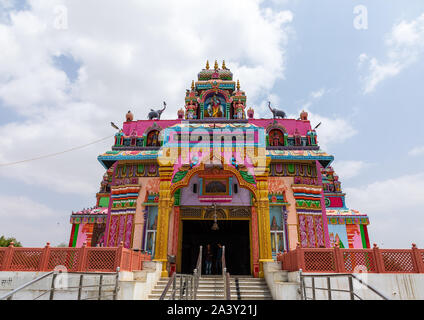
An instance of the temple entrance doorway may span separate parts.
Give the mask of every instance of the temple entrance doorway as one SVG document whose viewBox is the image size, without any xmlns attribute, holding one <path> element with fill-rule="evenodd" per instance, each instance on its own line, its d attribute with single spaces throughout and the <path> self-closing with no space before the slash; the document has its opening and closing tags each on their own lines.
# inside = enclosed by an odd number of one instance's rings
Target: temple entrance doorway
<svg viewBox="0 0 424 320">
<path fill-rule="evenodd" d="M 203 245 L 203 253 L 205 253 L 207 243 L 211 245 L 213 255 L 212 274 L 220 275 L 222 271 L 217 269 L 216 264 L 217 247 L 218 242 L 225 246 L 225 254 L 227 270 L 231 275 L 250 275 L 251 273 L 249 220 L 218 220 L 219 230 L 212 230 L 213 220 L 182 220 L 182 227 L 181 266 L 181 273 L 192 273 L 196 264 L 200 246 Z M 205 270 L 204 255 L 202 256 L 202 275 L 205 275 Z"/>
</svg>

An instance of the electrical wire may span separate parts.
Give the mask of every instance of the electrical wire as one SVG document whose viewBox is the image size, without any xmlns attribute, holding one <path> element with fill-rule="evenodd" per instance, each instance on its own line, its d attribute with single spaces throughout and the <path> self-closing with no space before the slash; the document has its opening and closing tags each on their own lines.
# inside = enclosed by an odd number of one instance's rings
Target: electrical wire
<svg viewBox="0 0 424 320">
<path fill-rule="evenodd" d="M 33 161 L 47 158 L 59 155 L 73 151 L 98 143 L 111 138 L 115 136 L 113 135 L 112 135 L 86 144 L 69 149 L 63 151 L 45 155 L 37 157 L 19 161 L 9 163 L 1 164 L 0 163 L 0 167 L 12 166 L 13 165 L 29 162 Z"/>
</svg>

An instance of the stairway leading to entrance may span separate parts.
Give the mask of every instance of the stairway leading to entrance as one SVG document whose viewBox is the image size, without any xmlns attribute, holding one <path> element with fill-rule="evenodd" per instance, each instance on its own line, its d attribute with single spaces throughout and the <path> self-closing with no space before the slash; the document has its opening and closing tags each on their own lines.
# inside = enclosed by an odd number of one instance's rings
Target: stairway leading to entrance
<svg viewBox="0 0 424 320">
<path fill-rule="evenodd" d="M 256 278 L 249 276 L 230 276 L 231 296 L 231 300 L 272 300 L 271 294 L 264 279 L 262 278 Z M 224 300 L 223 294 L 224 286 L 222 276 L 202 276 L 199 281 L 199 286 L 197 294 L 197 300 Z M 169 278 L 161 278 L 156 285 L 149 297 L 150 300 L 158 300 L 164 290 Z M 165 299 L 168 300 L 170 296 L 170 290 Z M 176 299 L 179 299 L 179 292 L 177 292 Z"/>
</svg>

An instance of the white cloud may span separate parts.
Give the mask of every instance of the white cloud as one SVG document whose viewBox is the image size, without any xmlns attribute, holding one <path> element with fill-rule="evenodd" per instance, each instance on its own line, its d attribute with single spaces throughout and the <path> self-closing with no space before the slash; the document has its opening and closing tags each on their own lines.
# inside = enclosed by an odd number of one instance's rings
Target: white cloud
<svg viewBox="0 0 424 320">
<path fill-rule="evenodd" d="M 326 117 L 310 111 L 306 107 L 305 109 L 308 113 L 308 118 L 311 122 L 311 126 L 314 127 L 321 122 L 321 125 L 317 128 L 318 142 L 322 149 L 329 151 L 328 149 L 333 145 L 345 142 L 348 139 L 352 137 L 357 134 L 357 131 L 346 117 L 339 117 L 335 116 L 331 117 Z"/>
<path fill-rule="evenodd" d="M 9 108 L 20 115 L 24 120 L 0 126 L 0 163 L 6 163 L 61 151 L 114 134 L 109 124 L 111 120 L 118 124 L 130 108 L 138 119 L 146 119 L 147 108 L 159 106 L 164 99 L 169 105 L 163 118 L 176 118 L 176 111 L 183 105 L 185 91 L 209 58 L 211 64 L 217 59 L 225 61 L 248 95 L 248 104 L 252 106 L 260 103 L 264 96 L 272 95 L 272 89 L 276 80 L 284 77 L 286 48 L 288 43 L 293 16 L 290 11 L 280 11 L 261 7 L 261 1 L 219 1 L 205 10 L 204 4 L 197 1 L 179 1 L 177 5 L 170 1 L 152 2 L 134 1 L 123 5 L 111 0 L 102 1 L 101 11 L 97 3 L 73 0 L 29 1 L 31 11 L 9 11 L 10 23 L 0 25 L 0 98 L 4 106 L 0 114 Z M 114 140 L 110 140 L 81 150 L 55 157 L 10 167 L 0 167 L 0 176 L 13 177 L 30 185 L 46 187 L 57 192 L 87 194 L 95 194 L 104 170 L 97 161 L 97 155 L 109 149 Z M 71 82 L 63 70 L 59 70 L 52 57 L 66 55 L 79 63 L 78 78 Z M 54 8 L 64 4 L 68 10 L 68 30 L 59 30 L 54 28 L 56 18 Z"/>
<path fill-rule="evenodd" d="M 383 242 L 384 247 L 389 248 L 409 248 L 413 241 L 423 248 L 424 244 L 423 237 L 424 227 L 421 222 L 422 218 L 422 205 L 424 197 L 424 188 L 422 188 L 422 182 L 424 178 L 424 172 L 416 174 L 403 176 L 376 182 L 366 185 L 353 188 L 343 188 L 347 195 L 348 206 L 358 210 L 369 215 L 371 223 L 369 229 L 371 243 L 376 241 L 380 246 Z"/>
<path fill-rule="evenodd" d="M 55 214 L 53 210 L 48 207 L 44 205 L 34 201 L 26 197 L 20 196 L 0 196 L 0 201 L 2 204 L 2 209 L 0 212 L 0 221 L 12 217 L 16 219 L 27 219 L 32 220 L 40 218 L 53 217 Z"/>
<path fill-rule="evenodd" d="M 312 92 L 311 95 L 312 98 L 317 99 L 321 98 L 325 93 L 327 91 L 323 88 L 320 89 Z"/>
<path fill-rule="evenodd" d="M 385 43 L 387 47 L 387 56 L 383 62 L 376 58 L 370 57 L 364 53 L 359 56 L 358 61 L 359 67 L 367 66 L 366 62 L 368 62 L 368 68 L 365 73 L 361 78 L 364 84 L 364 94 L 373 92 L 379 83 L 389 78 L 397 75 L 403 70 L 418 61 L 424 53 L 424 13 L 413 21 L 402 21 L 394 25 L 390 33 L 386 36 Z"/>
<path fill-rule="evenodd" d="M 340 178 L 341 181 L 344 181 L 359 175 L 359 173 L 369 165 L 366 162 L 362 161 L 349 160 L 343 161 L 336 160 L 332 165 L 335 170 L 335 171 Z"/>
<path fill-rule="evenodd" d="M 60 243 L 69 241 L 70 228 L 69 219 L 69 212 L 57 211 L 44 204 L 23 196 L 0 196 L 0 201 L 2 205 L 0 212 L 0 236 L 3 235 L 7 237 L 14 237 L 25 246 L 29 247 L 34 246 L 38 247 L 43 246 L 49 241 L 52 245 L 57 245 Z"/>
<path fill-rule="evenodd" d="M 424 146 L 417 146 L 419 147 L 415 147 L 408 152 L 409 155 L 413 156 L 424 155 Z"/>
</svg>

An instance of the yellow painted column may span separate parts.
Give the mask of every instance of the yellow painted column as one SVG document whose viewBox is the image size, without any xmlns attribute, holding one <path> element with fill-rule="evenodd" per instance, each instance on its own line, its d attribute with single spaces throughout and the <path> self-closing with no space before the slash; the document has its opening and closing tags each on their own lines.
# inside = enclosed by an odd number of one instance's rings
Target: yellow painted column
<svg viewBox="0 0 424 320">
<path fill-rule="evenodd" d="M 169 220 L 170 212 L 172 208 L 173 202 L 170 189 L 171 187 L 171 180 L 173 172 L 173 165 L 168 165 L 159 167 L 160 183 L 159 192 L 158 215 L 158 221 L 156 238 L 155 251 L 155 257 L 154 261 L 158 261 L 162 262 L 162 270 L 161 277 L 168 277 L 167 265 L 168 255 L 168 242 Z"/>
<path fill-rule="evenodd" d="M 255 203 L 257 214 L 258 222 L 259 244 L 259 277 L 264 277 L 263 268 L 263 262 L 273 261 L 272 256 L 270 236 L 270 226 L 269 209 L 268 186 L 269 167 L 270 159 L 268 158 L 265 165 L 255 167 L 255 173 L 257 186 L 256 203 Z"/>
</svg>

